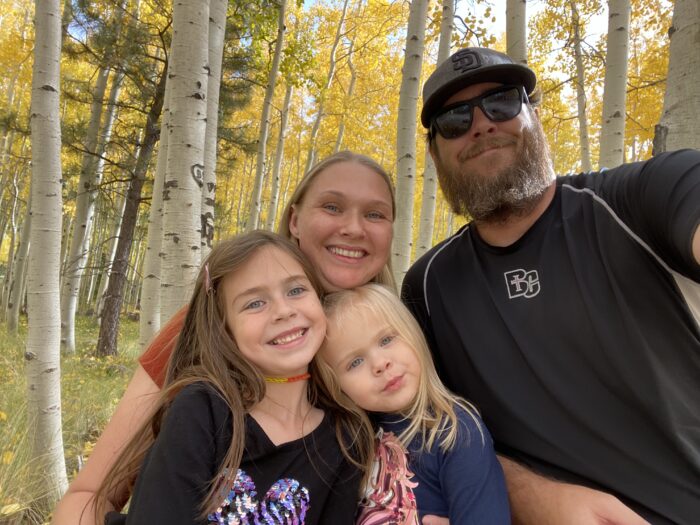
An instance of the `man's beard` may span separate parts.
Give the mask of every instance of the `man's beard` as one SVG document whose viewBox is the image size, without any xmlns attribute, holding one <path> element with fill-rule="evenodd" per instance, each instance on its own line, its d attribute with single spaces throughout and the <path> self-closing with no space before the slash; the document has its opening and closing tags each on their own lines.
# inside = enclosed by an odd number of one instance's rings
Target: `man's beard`
<svg viewBox="0 0 700 525">
<path fill-rule="evenodd" d="M 466 160 L 490 148 L 517 145 L 517 141 L 514 137 L 488 138 L 478 142 L 460 154 L 458 167 L 452 169 L 446 166 L 436 154 L 435 158 L 439 182 L 446 199 L 456 214 L 471 216 L 476 222 L 502 222 L 513 216 L 521 216 L 530 212 L 550 185 L 554 177 L 549 151 L 540 122 L 535 119 L 533 123 L 522 131 L 521 147 L 516 151 L 514 163 L 495 173 L 481 173 L 473 171 L 463 165 Z"/>
</svg>

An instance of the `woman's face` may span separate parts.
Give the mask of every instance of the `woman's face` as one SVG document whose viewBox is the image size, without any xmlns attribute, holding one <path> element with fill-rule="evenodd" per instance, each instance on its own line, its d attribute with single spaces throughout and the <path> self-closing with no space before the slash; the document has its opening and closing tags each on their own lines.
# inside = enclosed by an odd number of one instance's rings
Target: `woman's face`
<svg viewBox="0 0 700 525">
<path fill-rule="evenodd" d="M 378 274 L 387 262 L 390 254 L 393 221 L 391 193 L 384 179 L 369 167 L 356 162 L 346 161 L 331 165 L 315 177 L 301 202 L 293 207 L 289 226 L 291 234 L 298 240 L 301 250 L 306 254 L 317 271 L 326 292 L 353 288 L 368 282 Z"/>
</svg>

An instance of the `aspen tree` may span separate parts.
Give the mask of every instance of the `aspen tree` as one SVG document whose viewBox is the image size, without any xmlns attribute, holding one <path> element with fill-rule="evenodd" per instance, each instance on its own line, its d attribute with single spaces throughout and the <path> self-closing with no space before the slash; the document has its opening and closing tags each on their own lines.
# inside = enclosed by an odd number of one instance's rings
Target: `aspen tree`
<svg viewBox="0 0 700 525">
<path fill-rule="evenodd" d="M 169 136 L 163 202 L 163 229 L 161 291 L 161 320 L 167 320 L 184 304 L 185 298 L 190 296 L 200 264 L 201 244 L 201 201 L 207 107 L 209 0 L 194 2 L 184 0 L 175 0 L 173 7 L 173 33 L 168 76 L 168 88 L 170 92 L 170 110 L 167 132 Z"/>
<path fill-rule="evenodd" d="M 401 283 L 410 263 L 411 257 L 413 210 L 415 185 L 417 116 L 417 105 L 419 94 L 428 4 L 427 0 L 412 0 L 408 19 L 405 50 L 399 101 L 397 124 L 397 190 L 396 194 L 397 206 L 397 215 L 395 223 L 395 235 L 392 248 L 394 275 L 397 285 Z"/>
<path fill-rule="evenodd" d="M 353 96 L 357 78 L 357 72 L 353 62 L 354 40 L 351 39 L 349 43 L 347 62 L 351 76 L 347 92 L 344 97 L 344 111 L 339 126 L 333 153 L 340 152 L 343 141 L 345 129 L 345 121 L 350 104 Z"/>
<path fill-rule="evenodd" d="M 270 199 L 267 216 L 266 225 L 266 229 L 271 230 L 275 229 L 276 218 L 279 201 L 279 195 L 282 161 L 283 161 L 285 140 L 286 136 L 289 111 L 293 94 L 293 84 L 288 82 L 283 103 L 280 120 L 280 126 L 272 173 L 272 182 L 270 194 Z"/>
<path fill-rule="evenodd" d="M 588 172 L 592 170 L 588 130 L 587 107 L 587 103 L 585 91 L 585 74 L 583 62 L 581 43 L 582 39 L 581 34 L 581 26 L 578 8 L 576 5 L 576 0 L 570 0 L 570 6 L 572 14 L 572 40 L 571 45 L 573 46 L 576 69 L 576 86 L 578 115 L 582 170 Z"/>
<path fill-rule="evenodd" d="M 600 135 L 600 144 L 599 167 L 613 168 L 624 162 L 624 148 L 626 109 L 627 76 L 629 44 L 630 0 L 609 0 L 607 44 L 602 123 Z"/>
<path fill-rule="evenodd" d="M 672 25 L 669 30 L 670 42 L 670 53 L 663 112 L 660 121 L 655 130 L 654 145 L 654 154 L 669 150 L 684 148 L 700 148 L 700 3 L 696 0 L 676 0 L 673 13 Z"/>
<path fill-rule="evenodd" d="M 214 212 L 216 181 L 217 145 L 218 129 L 219 99 L 226 20 L 227 0 L 210 0 L 208 46 L 209 76 L 207 84 L 207 108 L 206 129 L 204 151 L 204 167 L 201 206 L 201 258 L 204 259 L 208 254 L 211 248 L 214 236 Z"/>
<path fill-rule="evenodd" d="M 425 165 L 423 177 L 423 188 L 421 206 L 420 226 L 416 254 L 417 259 L 432 247 L 437 193 L 437 182 L 436 169 L 429 152 L 429 147 L 426 143 L 425 154 Z M 436 67 L 449 57 L 452 35 L 454 28 L 454 0 L 444 0 L 442 6 L 442 13 L 440 27 L 440 36 L 437 61 Z"/>
<path fill-rule="evenodd" d="M 148 219 L 146 246 L 146 251 L 144 259 L 142 288 L 141 295 L 141 310 L 139 320 L 139 344 L 144 349 L 158 331 L 161 323 L 160 304 L 161 263 L 163 255 L 161 251 L 163 236 L 163 198 L 169 136 L 167 132 L 169 119 L 169 91 L 166 84 L 162 114 L 158 154 L 154 177 L 151 204 Z M 169 66 L 167 63 L 165 67 L 166 72 Z"/>
<path fill-rule="evenodd" d="M 251 231 L 258 228 L 260 213 L 262 209 L 261 201 L 266 165 L 266 149 L 270 123 L 270 115 L 273 97 L 278 75 L 286 29 L 285 23 L 287 0 L 280 0 L 279 7 L 277 38 L 275 45 L 272 62 L 269 73 L 261 115 L 257 144 L 256 165 L 254 182 L 246 231 Z"/>
<path fill-rule="evenodd" d="M 29 256 L 27 293 L 28 297 L 28 332 L 25 356 L 27 381 L 28 414 L 31 457 L 36 462 L 35 470 L 44 480 L 47 504 L 57 499 L 68 489 L 62 438 L 60 380 L 60 302 L 59 281 L 62 201 L 61 182 L 62 173 L 60 152 L 61 144 L 59 113 L 59 91 L 61 38 L 60 0 L 35 0 L 35 42 L 30 123 L 32 148 L 32 221 L 30 239 L 32 245 L 42 249 L 32 251 Z"/>
<path fill-rule="evenodd" d="M 316 141 L 324 115 L 325 107 L 325 99 L 334 79 L 337 63 L 336 55 L 339 44 L 340 44 L 348 6 L 350 0 L 344 0 L 340 18 L 337 24 L 336 31 L 332 47 L 330 53 L 329 68 L 326 76 L 326 80 L 320 91 L 317 101 L 317 106 L 316 117 L 313 124 L 309 139 L 309 146 L 306 163 L 305 172 L 309 171 L 316 161 Z"/>
<path fill-rule="evenodd" d="M 527 29 L 526 0 L 507 0 L 506 7 L 506 52 L 512 58 L 514 62 L 527 65 Z"/>
<path fill-rule="evenodd" d="M 84 150 L 76 199 L 76 209 L 67 263 L 64 271 L 61 294 L 61 306 L 62 348 L 65 353 L 75 353 L 75 318 L 81 281 L 89 253 L 98 187 L 101 181 L 101 171 L 98 171 L 98 159 L 101 155 L 104 144 L 99 141 L 99 132 L 103 114 L 104 100 L 116 44 L 120 36 L 126 0 L 122 0 L 116 11 L 113 32 L 103 58 L 103 65 L 99 68 L 91 106 L 90 118 L 83 145 Z M 106 122 L 105 127 L 111 128 L 111 122 Z M 112 90 L 112 94 L 118 93 L 118 84 L 116 90 Z"/>
</svg>

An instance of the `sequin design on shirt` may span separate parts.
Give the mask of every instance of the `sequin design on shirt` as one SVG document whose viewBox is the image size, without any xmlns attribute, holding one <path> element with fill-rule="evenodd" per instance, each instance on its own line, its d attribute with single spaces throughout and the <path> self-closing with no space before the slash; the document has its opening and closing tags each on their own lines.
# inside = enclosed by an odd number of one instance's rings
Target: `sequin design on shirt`
<svg viewBox="0 0 700 525">
<path fill-rule="evenodd" d="M 396 436 L 390 432 L 384 433 L 381 429 L 377 435 L 377 447 L 371 475 L 362 500 L 356 525 L 418 525 L 418 515 L 416 501 L 413 489 L 419 484 L 412 480 L 414 474 L 409 470 L 407 452 L 405 448 Z"/>
<path fill-rule="evenodd" d="M 208 522 L 230 525 L 258 524 L 263 525 L 303 525 L 310 505 L 309 491 L 296 480 L 287 478 L 278 480 L 272 484 L 262 499 L 258 501 L 258 493 L 252 478 L 244 471 L 238 468 L 236 476 L 227 495 L 215 512 L 208 515 Z"/>
</svg>

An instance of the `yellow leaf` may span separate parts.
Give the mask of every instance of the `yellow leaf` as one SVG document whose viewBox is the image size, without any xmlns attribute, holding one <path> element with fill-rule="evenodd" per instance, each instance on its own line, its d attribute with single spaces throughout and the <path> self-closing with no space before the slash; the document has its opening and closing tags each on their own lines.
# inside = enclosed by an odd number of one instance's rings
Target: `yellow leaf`
<svg viewBox="0 0 700 525">
<path fill-rule="evenodd" d="M 4 451 L 2 455 L 2 461 L 1 459 L 2 464 L 7 465 L 9 465 L 14 457 L 14 453 L 10 451 Z"/>
<path fill-rule="evenodd" d="M 0 421 L 6 421 L 7 419 L 7 414 L 5 412 L 1 411 L 0 412 Z"/>
</svg>

